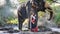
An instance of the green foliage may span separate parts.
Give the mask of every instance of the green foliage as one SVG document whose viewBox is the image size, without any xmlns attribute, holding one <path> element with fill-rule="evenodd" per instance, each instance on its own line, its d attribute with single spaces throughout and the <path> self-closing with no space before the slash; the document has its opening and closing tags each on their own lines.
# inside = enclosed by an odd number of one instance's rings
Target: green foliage
<svg viewBox="0 0 60 34">
<path fill-rule="evenodd" d="M 54 20 L 56 24 L 60 24 L 60 7 L 53 7 L 55 8 L 55 12 L 56 14 Z"/>
<path fill-rule="evenodd" d="M 46 0 L 50 2 L 54 0 Z"/>
<path fill-rule="evenodd" d="M 57 15 L 56 13 L 55 20 L 57 24 L 60 20 L 60 13 L 58 13 Z"/>
<path fill-rule="evenodd" d="M 6 24 L 6 23 L 2 18 L 1 16 L 0 19 L 0 26 L 2 26 Z"/>
<path fill-rule="evenodd" d="M 14 19 L 14 18 L 11 14 L 10 17 L 9 15 L 7 19 L 10 20 Z"/>
<path fill-rule="evenodd" d="M 52 4 L 52 1 L 54 0 L 45 0 L 49 3 Z"/>
<path fill-rule="evenodd" d="M 26 0 L 19 0 L 20 3 L 28 1 Z"/>
<path fill-rule="evenodd" d="M 18 19 L 13 17 L 14 16 L 8 16 L 7 21 L 8 24 L 18 24 Z"/>
</svg>

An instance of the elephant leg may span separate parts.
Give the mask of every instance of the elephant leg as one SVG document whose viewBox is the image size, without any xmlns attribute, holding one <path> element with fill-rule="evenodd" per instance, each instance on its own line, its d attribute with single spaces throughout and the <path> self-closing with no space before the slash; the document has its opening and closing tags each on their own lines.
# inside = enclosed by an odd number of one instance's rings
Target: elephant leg
<svg viewBox="0 0 60 34">
<path fill-rule="evenodd" d="M 36 13 L 36 24 L 37 26 L 38 18 L 38 13 Z"/>
<path fill-rule="evenodd" d="M 24 20 L 23 16 L 19 10 L 18 13 L 18 19 L 19 25 L 18 23 L 19 27 L 19 30 L 22 30 L 22 25 Z"/>
<path fill-rule="evenodd" d="M 23 6 L 19 8 L 18 11 L 18 19 L 19 25 L 19 29 L 22 30 L 22 26 L 24 21 L 27 17 L 26 8 L 27 7 Z"/>
<path fill-rule="evenodd" d="M 19 30 L 22 30 L 22 26 L 24 19 L 20 16 L 18 14 L 18 19 L 19 25 L 18 23 L 19 27 Z"/>
</svg>

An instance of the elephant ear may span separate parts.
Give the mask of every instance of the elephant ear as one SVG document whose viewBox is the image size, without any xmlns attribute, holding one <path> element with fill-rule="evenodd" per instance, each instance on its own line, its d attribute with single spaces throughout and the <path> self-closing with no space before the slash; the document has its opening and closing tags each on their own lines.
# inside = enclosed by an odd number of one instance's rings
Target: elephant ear
<svg viewBox="0 0 60 34">
<path fill-rule="evenodd" d="M 45 8 L 50 7 L 50 3 L 49 5 L 46 1 L 45 3 Z"/>
</svg>

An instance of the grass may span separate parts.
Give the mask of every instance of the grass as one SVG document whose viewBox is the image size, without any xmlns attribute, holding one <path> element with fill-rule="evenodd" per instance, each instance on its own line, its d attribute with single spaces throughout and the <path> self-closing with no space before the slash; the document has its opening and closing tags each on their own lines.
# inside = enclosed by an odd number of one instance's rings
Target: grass
<svg viewBox="0 0 60 34">
<path fill-rule="evenodd" d="M 28 1 L 26 0 L 19 0 L 21 3 L 24 2 Z"/>
</svg>

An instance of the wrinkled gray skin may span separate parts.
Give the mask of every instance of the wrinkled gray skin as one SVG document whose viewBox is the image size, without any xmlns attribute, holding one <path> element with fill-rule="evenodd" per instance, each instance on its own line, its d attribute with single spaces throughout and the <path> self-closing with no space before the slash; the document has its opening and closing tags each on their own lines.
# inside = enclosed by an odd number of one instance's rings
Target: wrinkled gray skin
<svg viewBox="0 0 60 34">
<path fill-rule="evenodd" d="M 32 4 L 30 1 L 27 2 L 26 6 L 23 3 L 22 6 L 18 9 L 18 21 L 19 21 L 19 29 L 22 30 L 22 25 L 24 20 L 25 20 L 26 18 L 29 18 L 29 20 L 31 15 L 30 13 L 31 12 Z M 38 21 L 38 13 L 37 13 L 38 11 L 42 11 L 45 12 L 45 10 L 46 8 L 44 6 L 45 4 L 43 0 L 40 1 L 40 0 L 33 0 L 34 3 L 36 7 L 37 6 L 38 8 L 33 8 L 33 11 L 36 14 L 36 21 L 35 24 L 37 26 L 37 21 Z M 49 20 L 51 19 L 52 16 L 52 12 L 50 12 L 50 19 Z M 53 10 L 51 8 L 48 7 L 49 10 Z M 29 21 L 29 25 L 28 25 L 30 29 L 30 21 Z M 19 14 L 19 13 L 21 13 Z M 20 15 L 20 14 L 22 14 Z M 40 3 L 41 3 L 41 4 Z M 28 8 L 27 7 L 28 7 Z M 27 9 L 26 8 L 27 8 Z"/>
</svg>

